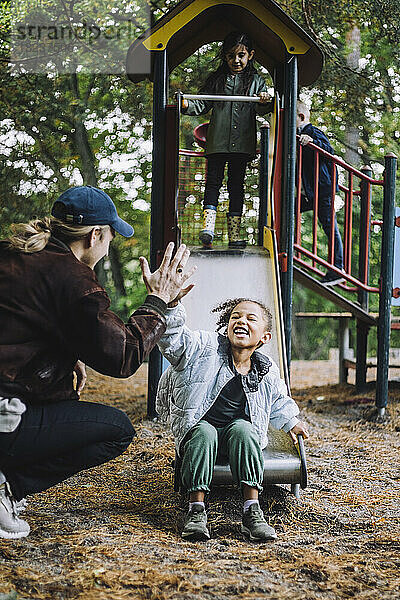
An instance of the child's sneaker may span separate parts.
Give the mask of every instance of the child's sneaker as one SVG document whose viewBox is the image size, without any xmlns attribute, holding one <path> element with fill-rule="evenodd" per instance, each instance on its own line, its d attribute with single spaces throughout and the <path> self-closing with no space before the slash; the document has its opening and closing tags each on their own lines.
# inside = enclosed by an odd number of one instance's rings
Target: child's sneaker
<svg viewBox="0 0 400 600">
<path fill-rule="evenodd" d="M 201 242 L 203 246 L 203 248 L 210 249 L 212 248 L 212 244 L 214 236 L 212 231 L 202 230 L 199 235 L 199 239 Z"/>
<path fill-rule="evenodd" d="M 262 542 L 276 539 L 277 535 L 273 527 L 269 526 L 266 521 L 263 513 L 258 503 L 253 503 L 243 514 L 241 532 L 252 541 Z"/>
<path fill-rule="evenodd" d="M 212 244 L 214 236 L 214 232 L 216 219 L 216 207 L 212 205 L 208 205 L 204 207 L 203 214 L 203 227 L 199 235 L 199 239 L 203 245 L 203 247 L 208 249 L 212 248 Z"/>
<path fill-rule="evenodd" d="M 207 526 L 207 517 L 205 509 L 201 506 L 195 505 L 187 514 L 185 518 L 183 531 L 182 532 L 182 536 L 185 540 L 194 541 L 205 541 L 211 538 Z"/>
<path fill-rule="evenodd" d="M 346 282 L 345 278 L 341 275 L 333 271 L 329 271 L 321 278 L 320 283 L 326 286 L 334 286 Z M 344 271 L 342 268 L 342 272 L 344 273 Z"/>
<path fill-rule="evenodd" d="M 7 481 L 6 483 L 0 485 L 0 538 L 11 539 L 16 539 L 26 537 L 30 531 L 30 527 L 28 523 L 18 517 L 18 512 L 16 500 L 13 496 Z"/>
</svg>

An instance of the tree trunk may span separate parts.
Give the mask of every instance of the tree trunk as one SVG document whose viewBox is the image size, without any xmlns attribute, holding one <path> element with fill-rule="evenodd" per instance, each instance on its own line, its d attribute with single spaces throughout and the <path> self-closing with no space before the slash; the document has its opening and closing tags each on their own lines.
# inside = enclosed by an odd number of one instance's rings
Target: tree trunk
<svg viewBox="0 0 400 600">
<path fill-rule="evenodd" d="M 95 164 L 95 158 L 90 145 L 86 128 L 83 119 L 83 112 L 81 106 L 78 104 L 74 114 L 75 128 L 75 144 L 76 150 L 81 159 L 81 171 L 84 185 L 88 185 L 96 187 L 98 179 Z M 95 272 L 102 286 L 106 288 L 107 280 L 107 275 L 104 266 L 104 259 L 97 263 L 95 267 Z M 78 75 L 75 73 L 71 73 L 71 89 L 77 101 L 81 101 L 78 82 Z"/>
<path fill-rule="evenodd" d="M 110 248 L 109 257 L 111 265 L 113 282 L 114 282 L 116 292 L 119 297 L 126 296 L 126 289 L 124 284 L 124 280 L 122 274 L 122 268 L 119 251 L 116 246 L 111 245 Z"/>
<path fill-rule="evenodd" d="M 358 150 L 360 136 L 358 127 L 348 121 L 346 128 L 346 146 L 345 161 L 355 166 L 359 166 L 360 161 L 360 157 Z M 359 70 L 360 51 L 361 37 L 359 28 L 355 25 L 346 33 L 346 41 L 349 52 L 346 61 L 348 67 L 355 71 Z"/>
</svg>

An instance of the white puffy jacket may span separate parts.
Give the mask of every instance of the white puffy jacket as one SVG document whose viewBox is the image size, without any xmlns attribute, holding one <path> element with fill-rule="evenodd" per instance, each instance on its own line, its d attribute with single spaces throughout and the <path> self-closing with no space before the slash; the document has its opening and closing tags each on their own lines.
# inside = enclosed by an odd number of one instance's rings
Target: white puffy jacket
<svg viewBox="0 0 400 600">
<path fill-rule="evenodd" d="M 180 445 L 186 435 L 204 416 L 213 404 L 223 388 L 235 375 L 229 365 L 230 344 L 227 336 L 205 331 L 192 331 L 185 326 L 185 308 L 179 303 L 177 307 L 166 311 L 167 328 L 158 345 L 163 355 L 171 364 L 161 376 L 157 392 L 156 407 L 160 421 L 169 424 L 175 439 L 176 449 L 179 454 Z M 259 436 L 261 448 L 266 448 L 268 441 L 267 433 L 269 422 L 275 429 L 282 429 L 287 432 L 297 424 L 298 406 L 288 394 L 286 385 L 281 378 L 277 365 L 268 357 L 256 351 L 254 355 L 254 367 L 247 376 L 241 376 L 244 393 L 247 398 L 251 422 Z"/>
</svg>

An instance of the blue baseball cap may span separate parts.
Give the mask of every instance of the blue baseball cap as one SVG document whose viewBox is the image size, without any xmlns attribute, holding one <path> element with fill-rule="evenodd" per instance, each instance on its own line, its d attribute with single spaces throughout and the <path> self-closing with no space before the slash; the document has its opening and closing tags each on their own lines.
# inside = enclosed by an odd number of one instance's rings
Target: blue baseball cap
<svg viewBox="0 0 400 600">
<path fill-rule="evenodd" d="M 90 186 L 78 186 L 69 189 L 59 196 L 52 208 L 51 215 L 68 224 L 75 225 L 110 225 L 116 232 L 125 237 L 131 237 L 134 232 L 133 227 L 119 217 L 115 205 L 109 196 L 103 191 L 97 188 Z"/>
</svg>

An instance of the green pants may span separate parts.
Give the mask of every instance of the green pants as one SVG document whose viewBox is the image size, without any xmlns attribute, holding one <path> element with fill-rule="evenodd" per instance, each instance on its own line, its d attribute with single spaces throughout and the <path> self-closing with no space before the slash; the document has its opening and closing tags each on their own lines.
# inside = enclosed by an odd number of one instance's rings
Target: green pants
<svg viewBox="0 0 400 600">
<path fill-rule="evenodd" d="M 202 490 L 208 492 L 211 484 L 215 462 L 218 454 L 228 458 L 234 483 L 242 488 L 243 484 L 262 490 L 264 460 L 262 451 L 259 442 L 259 438 L 250 422 L 239 418 L 223 428 L 217 428 L 203 420 L 193 427 L 182 444 L 183 450 L 181 469 L 181 479 L 183 488 L 189 492 Z"/>
</svg>

